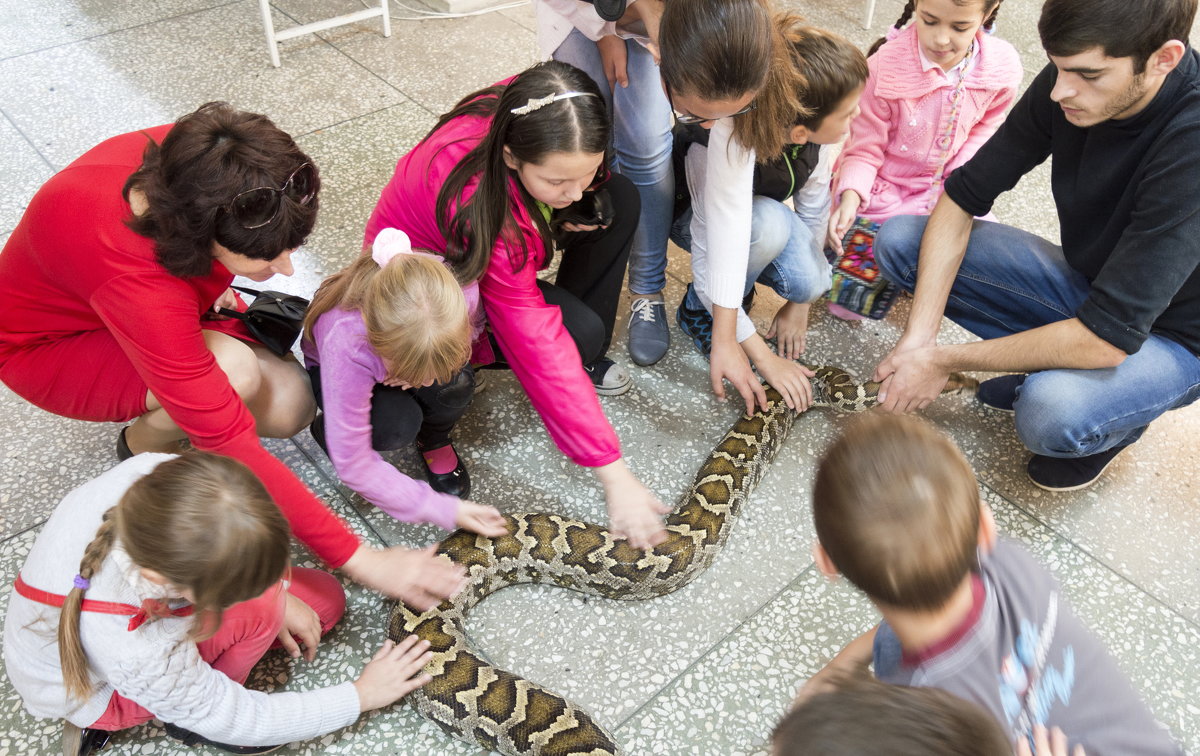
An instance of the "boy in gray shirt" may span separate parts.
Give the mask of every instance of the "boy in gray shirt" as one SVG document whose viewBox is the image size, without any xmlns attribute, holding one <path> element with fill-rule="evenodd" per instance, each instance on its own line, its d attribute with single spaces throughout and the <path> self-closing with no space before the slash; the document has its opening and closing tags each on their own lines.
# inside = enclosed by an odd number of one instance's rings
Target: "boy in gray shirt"
<svg viewBox="0 0 1200 756">
<path fill-rule="evenodd" d="M 1012 742 L 1031 741 L 1036 725 L 1061 728 L 1072 744 L 1081 744 L 1090 756 L 1184 753 L 1152 716 L 1108 652 L 1072 612 L 1053 577 L 1018 544 L 998 540 L 990 511 L 980 500 L 974 473 L 955 445 L 921 420 L 880 414 L 855 424 L 825 453 L 818 471 L 812 503 L 819 544 L 814 547 L 818 567 L 831 577 L 841 573 L 872 600 L 884 617 L 879 626 L 849 644 L 818 676 L 873 663 L 877 678 L 889 683 L 940 688 L 982 706 L 1000 722 Z"/>
</svg>

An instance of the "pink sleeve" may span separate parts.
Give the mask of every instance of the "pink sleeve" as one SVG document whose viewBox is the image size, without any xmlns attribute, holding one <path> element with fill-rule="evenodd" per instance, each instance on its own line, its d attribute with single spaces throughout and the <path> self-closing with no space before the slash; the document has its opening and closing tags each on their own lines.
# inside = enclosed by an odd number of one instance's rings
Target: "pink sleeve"
<svg viewBox="0 0 1200 756">
<path fill-rule="evenodd" d="M 1012 67 L 1012 80 L 1009 85 L 997 91 L 987 106 L 981 119 L 974 125 L 962 147 L 947 166 L 947 172 L 966 163 L 997 130 L 1005 119 L 1007 111 L 1017 96 L 1022 73 L 1019 63 Z"/>
<path fill-rule="evenodd" d="M 397 469 L 372 448 L 372 430 L 370 417 L 372 393 L 376 384 L 375 372 L 364 349 L 369 349 L 359 335 L 338 327 L 336 321 L 331 328 L 314 330 L 320 362 L 322 399 L 327 443 L 331 460 L 341 480 L 353 490 L 397 520 L 408 522 L 429 522 L 448 530 L 454 530 L 459 499 L 433 490 L 427 482 L 414 480 Z"/>
<path fill-rule="evenodd" d="M 883 161 L 891 131 L 892 108 L 889 102 L 876 94 L 876 83 L 879 72 L 873 69 L 867 81 L 860 103 L 861 113 L 852 121 L 850 135 L 840 157 L 835 189 L 833 195 L 835 204 L 845 190 L 852 190 L 859 194 L 863 206 L 868 205 L 877 173 Z"/>
<path fill-rule="evenodd" d="M 603 466 L 619 459 L 621 454 L 616 434 L 605 417 L 590 379 L 583 369 L 576 345 L 563 324 L 560 308 L 546 303 L 537 285 L 535 260 L 540 256 L 541 240 L 531 222 L 522 210 L 518 220 L 530 252 L 529 259 L 520 270 L 513 272 L 508 242 L 498 242 L 479 288 L 489 323 L 505 357 L 558 448 L 579 465 L 590 467 Z"/>
</svg>

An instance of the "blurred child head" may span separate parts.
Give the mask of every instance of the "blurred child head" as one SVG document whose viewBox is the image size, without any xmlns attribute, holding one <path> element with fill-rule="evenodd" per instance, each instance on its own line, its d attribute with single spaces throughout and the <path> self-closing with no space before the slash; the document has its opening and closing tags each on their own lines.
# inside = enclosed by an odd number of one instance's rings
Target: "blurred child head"
<svg viewBox="0 0 1200 756">
<path fill-rule="evenodd" d="M 772 756 L 963 756 L 1011 756 L 1011 747 L 1000 725 L 979 706 L 938 689 L 896 686 L 883 683 L 866 674 L 836 678 L 831 688 L 815 693 L 786 715 L 772 735 Z"/>
<path fill-rule="evenodd" d="M 808 111 L 800 113 L 794 122 L 788 141 L 794 144 L 810 142 L 817 144 L 836 144 L 848 135 L 851 121 L 859 114 L 859 103 L 868 74 L 866 58 L 859 49 L 845 38 L 822 29 L 809 26 L 797 26 L 786 32 L 794 63 L 804 75 L 806 84 L 801 97 Z"/>
<path fill-rule="evenodd" d="M 84 551 L 78 575 L 87 582 L 99 571 L 115 543 L 120 545 L 147 580 L 174 588 L 195 606 L 192 638 L 198 639 L 217 631 L 223 611 L 235 604 L 258 596 L 282 578 L 288 563 L 289 525 L 261 482 L 245 465 L 228 457 L 202 452 L 194 452 L 163 462 L 132 484 L 116 506 L 106 512 L 98 534 Z M 66 597 L 59 621 L 58 640 L 64 682 L 70 695 L 83 699 L 93 688 L 79 632 L 80 612 L 86 589 L 75 587 Z"/>
<path fill-rule="evenodd" d="M 470 357 L 471 335 L 467 304 L 461 286 L 440 259 L 429 253 L 402 253 L 381 257 L 377 252 L 375 257 L 365 254 L 340 272 L 326 279 L 315 294 L 305 319 L 305 337 L 312 340 L 312 329 L 320 315 L 335 307 L 361 312 L 366 328 L 368 342 L 388 368 L 387 380 L 416 387 L 449 382 L 467 363 Z M 377 247 L 386 234 L 399 234 L 407 247 L 407 237 L 394 229 L 384 229 L 375 243 Z M 385 260 L 382 267 L 376 258 Z"/>
<path fill-rule="evenodd" d="M 955 444 L 924 422 L 911 417 L 873 414 L 858 418 L 826 452 L 820 462 L 813 493 L 813 513 L 819 543 L 818 562 L 824 559 L 878 605 L 909 610 L 927 611 L 941 609 L 977 565 L 977 547 L 984 533 L 990 534 L 990 516 L 981 530 L 981 500 L 973 471 Z"/>
</svg>

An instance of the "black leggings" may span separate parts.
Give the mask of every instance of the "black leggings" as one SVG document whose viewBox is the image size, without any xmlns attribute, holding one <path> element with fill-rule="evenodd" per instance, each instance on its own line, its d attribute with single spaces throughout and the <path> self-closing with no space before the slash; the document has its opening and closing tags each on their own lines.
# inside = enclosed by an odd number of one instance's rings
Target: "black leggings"
<svg viewBox="0 0 1200 756">
<path fill-rule="evenodd" d="M 624 176 L 615 173 L 605 185 L 613 201 L 614 219 L 608 227 L 591 231 L 565 234 L 559 245 L 562 250 L 562 257 L 554 284 L 539 280 L 538 285 L 547 303 L 561 307 L 564 326 L 575 342 L 585 366 L 606 355 L 615 327 L 616 315 L 633 236 L 639 222 L 640 202 L 636 187 Z M 507 362 L 502 360 L 486 367 L 507 367 Z M 498 356 L 503 354 L 493 338 L 493 349 Z"/>
<path fill-rule="evenodd" d="M 377 383 L 373 389 L 371 406 L 372 448 L 378 451 L 392 450 L 406 447 L 415 441 L 420 449 L 435 449 L 450 442 L 450 431 L 465 412 L 472 398 L 474 386 L 474 370 L 468 365 L 447 383 L 436 383 L 428 387 L 404 389 Z M 323 408 L 319 365 L 308 368 L 317 405 Z"/>
</svg>

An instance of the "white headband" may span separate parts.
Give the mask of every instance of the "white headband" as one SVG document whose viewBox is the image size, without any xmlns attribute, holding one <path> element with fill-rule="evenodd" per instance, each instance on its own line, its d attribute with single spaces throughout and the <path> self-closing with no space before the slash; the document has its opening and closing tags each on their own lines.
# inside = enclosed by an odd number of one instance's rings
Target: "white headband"
<svg viewBox="0 0 1200 756">
<path fill-rule="evenodd" d="M 551 94 L 539 99 L 532 98 L 527 101 L 526 105 L 511 109 L 511 113 L 517 115 L 524 115 L 540 109 L 545 106 L 557 101 L 583 96 L 597 96 L 593 93 L 576 91 L 570 91 L 559 94 Z"/>
</svg>

